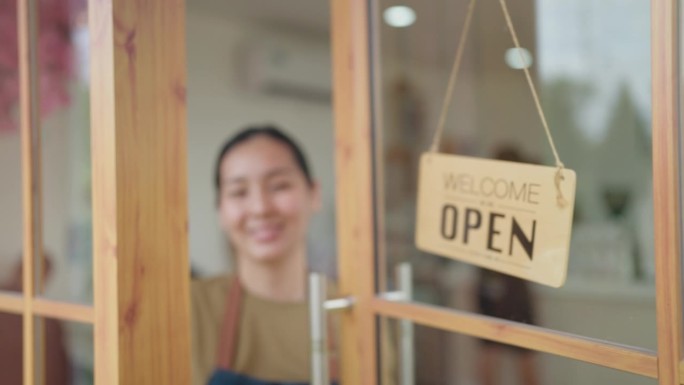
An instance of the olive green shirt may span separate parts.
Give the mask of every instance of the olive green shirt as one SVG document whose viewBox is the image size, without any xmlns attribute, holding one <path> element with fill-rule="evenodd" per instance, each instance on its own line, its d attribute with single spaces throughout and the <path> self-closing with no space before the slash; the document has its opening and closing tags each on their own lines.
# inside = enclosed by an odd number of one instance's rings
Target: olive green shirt
<svg viewBox="0 0 684 385">
<path fill-rule="evenodd" d="M 240 319 L 235 359 L 232 370 L 251 377 L 269 381 L 310 382 L 310 355 L 309 314 L 307 302 L 277 302 L 255 296 L 243 290 Z M 228 276 L 197 280 L 192 282 L 192 355 L 193 385 L 206 385 L 216 367 L 216 355 L 220 338 L 230 280 Z M 393 359 L 383 361 L 384 384 L 394 384 L 394 372 Z M 330 354 L 333 359 L 333 363 L 337 361 L 337 324 L 334 317 L 331 321 L 334 338 Z M 383 333 L 383 342 L 388 343 L 389 339 L 387 334 Z M 392 349 L 386 347 L 382 349 L 391 354 Z M 331 368 L 332 373 L 337 371 L 334 364 Z"/>
<path fill-rule="evenodd" d="M 235 361 L 231 369 L 239 373 L 263 380 L 297 382 L 308 382 L 310 377 L 310 356 L 309 315 L 307 302 L 277 302 L 258 297 L 243 291 Z M 193 331 L 193 377 L 195 385 L 205 385 L 215 369 L 217 352 L 225 309 L 226 297 L 230 281 L 227 276 L 197 281 L 192 283 Z"/>
</svg>

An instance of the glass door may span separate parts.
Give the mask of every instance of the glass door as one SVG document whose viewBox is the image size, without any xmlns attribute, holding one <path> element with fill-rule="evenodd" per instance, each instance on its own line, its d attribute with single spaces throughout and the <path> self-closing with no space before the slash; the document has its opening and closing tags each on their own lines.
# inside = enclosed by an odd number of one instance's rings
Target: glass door
<svg viewBox="0 0 684 385">
<path fill-rule="evenodd" d="M 340 291 L 357 298 L 353 309 L 343 315 L 343 381 L 350 383 L 480 384 L 609 383 L 650 384 L 678 384 L 681 334 L 679 191 L 679 141 L 676 114 L 676 2 L 636 0 L 613 2 L 534 0 L 509 2 L 508 10 L 523 50 L 516 50 L 499 1 L 478 1 L 474 9 L 440 149 L 447 153 L 536 164 L 555 165 L 522 68 L 528 66 L 562 161 L 577 173 L 577 188 L 567 280 L 563 287 L 555 289 L 509 277 L 418 250 L 414 243 L 418 158 L 429 149 L 471 2 L 464 0 L 394 2 L 379 0 L 366 2 L 333 1 L 333 37 L 337 162 L 337 197 Z M 395 270 L 404 263 L 412 267 L 412 298 L 391 295 L 401 289 Z M 414 336 L 401 338 L 411 328 Z"/>
</svg>

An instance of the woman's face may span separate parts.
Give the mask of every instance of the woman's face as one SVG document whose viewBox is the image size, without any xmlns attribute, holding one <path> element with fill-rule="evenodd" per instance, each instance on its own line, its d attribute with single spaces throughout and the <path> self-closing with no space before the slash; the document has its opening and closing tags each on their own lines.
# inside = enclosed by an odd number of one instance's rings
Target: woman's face
<svg viewBox="0 0 684 385">
<path fill-rule="evenodd" d="M 311 216 L 320 206 L 320 197 L 318 185 L 309 185 L 303 172 L 298 166 L 292 153 L 286 145 L 267 136 L 257 135 L 237 145 L 225 155 L 220 165 L 220 184 L 219 215 L 222 228 L 229 238 L 238 258 L 249 258 L 264 263 L 277 261 L 305 247 L 307 227 Z"/>
</svg>

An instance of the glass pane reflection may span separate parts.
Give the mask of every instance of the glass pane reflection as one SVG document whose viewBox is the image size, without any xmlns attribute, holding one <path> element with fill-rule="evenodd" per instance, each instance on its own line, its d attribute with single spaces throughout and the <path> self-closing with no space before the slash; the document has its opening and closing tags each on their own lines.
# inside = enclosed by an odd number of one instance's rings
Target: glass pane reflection
<svg viewBox="0 0 684 385">
<path fill-rule="evenodd" d="M 2 382 L 9 384 L 21 384 L 23 379 L 23 346 L 23 335 L 22 316 L 20 315 L 0 312 L 0 373 L 2 373 Z"/>
<path fill-rule="evenodd" d="M 647 0 L 629 0 L 614 8 L 610 2 L 535 0 L 508 3 L 522 46 L 532 54 L 532 71 L 560 156 L 566 166 L 577 171 L 577 194 L 567 284 L 558 290 L 531 283 L 521 283 L 485 273 L 474 267 L 417 250 L 414 244 L 416 187 L 418 156 L 428 148 L 437 120 L 468 2 L 463 0 L 403 2 L 414 9 L 418 18 L 413 26 L 397 29 L 382 23 L 381 11 L 397 2 L 381 0 L 374 24 L 379 34 L 380 60 L 377 82 L 381 96 L 375 111 L 382 116 L 378 186 L 383 206 L 378 208 L 382 222 L 380 268 L 391 289 L 396 264 L 408 261 L 413 267 L 416 300 L 533 323 L 546 327 L 655 350 L 656 336 L 652 209 L 650 99 L 650 6 Z M 502 149 L 514 149 L 526 163 L 555 164 L 522 72 L 506 64 L 505 53 L 514 45 L 503 21 L 498 2 L 478 2 L 442 142 L 442 152 L 493 159 Z"/>
<path fill-rule="evenodd" d="M 36 317 L 36 378 L 36 384 L 45 385 L 94 385 L 94 350 L 92 325 Z"/>
<path fill-rule="evenodd" d="M 91 325 L 35 317 L 34 325 L 35 357 L 34 376 L 36 385 L 94 385 L 94 356 L 93 329 Z M 21 315 L 0 312 L 0 371 L 2 384 L 21 384 L 23 380 L 23 323 Z"/>
<path fill-rule="evenodd" d="M 36 276 L 43 276 L 46 281 L 43 292 L 47 298 L 83 303 L 92 303 L 92 214 L 91 210 L 89 73 L 88 61 L 89 45 L 86 1 L 38 1 L 40 17 L 39 30 L 41 43 L 39 70 L 41 101 L 41 146 L 43 229 L 44 252 L 52 267 L 40 275 L 36 270 Z"/>
<path fill-rule="evenodd" d="M 18 49 L 16 39 L 7 39 L 0 50 L 0 290 L 15 291 L 22 291 L 21 281 L 17 282 L 14 280 L 21 254 L 23 236 L 22 195 L 21 140 L 19 131 L 18 112 L 19 104 Z M 4 31 L 4 27 L 16 29 L 16 1 L 10 1 L 7 7 L 0 7 L 0 30 Z"/>
</svg>

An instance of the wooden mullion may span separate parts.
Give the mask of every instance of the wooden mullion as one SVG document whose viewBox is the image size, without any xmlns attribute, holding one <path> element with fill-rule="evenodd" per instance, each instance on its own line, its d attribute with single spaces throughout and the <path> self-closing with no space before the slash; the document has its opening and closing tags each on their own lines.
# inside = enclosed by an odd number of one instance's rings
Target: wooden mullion
<svg viewBox="0 0 684 385">
<path fill-rule="evenodd" d="M 115 135 L 114 72 L 114 42 L 112 1 L 88 0 L 88 14 L 90 45 L 90 89 L 92 188 L 93 214 L 93 261 L 94 305 L 95 314 L 94 323 L 94 380 L 97 385 L 120 385 L 119 368 L 118 318 L 117 267 L 117 248 L 116 177 L 115 153 L 116 139 Z"/>
<path fill-rule="evenodd" d="M 435 306 L 413 303 L 400 303 L 376 298 L 372 303 L 374 312 L 379 315 L 410 320 L 416 323 L 438 329 L 472 336 L 574 359 L 657 379 L 658 374 L 657 357 L 656 352 L 644 349 L 617 344 L 572 334 L 560 332 L 536 326 L 528 325 L 463 311 L 440 308 Z"/>
<path fill-rule="evenodd" d="M 92 306 L 68 303 L 50 300 L 42 298 L 36 298 L 31 301 L 32 315 L 72 322 L 77 322 L 90 324 L 94 323 L 94 309 Z M 25 300 L 22 294 L 16 293 L 0 293 L 0 312 L 16 314 L 23 314 L 25 308 L 24 304 Z"/>
<path fill-rule="evenodd" d="M 680 383 L 679 364 L 682 358 L 681 249 L 681 216 L 679 175 L 680 163 L 680 136 L 678 98 L 679 80 L 678 55 L 678 2 L 674 0 L 651 0 L 652 87 L 652 111 L 654 214 L 654 226 L 655 242 L 657 331 L 658 339 L 658 367 L 659 385 L 670 385 Z"/>
<path fill-rule="evenodd" d="M 1 292 L 0 295 L 0 312 L 18 314 L 23 314 L 24 310 L 24 304 L 25 300 L 22 293 Z"/>
<path fill-rule="evenodd" d="M 23 235 L 23 279 L 23 382 L 27 385 L 35 385 L 35 351 L 34 318 L 32 303 L 35 291 L 34 270 L 34 261 L 42 256 L 41 212 L 40 143 L 37 62 L 37 5 L 35 0 L 20 0 L 17 7 L 19 80 L 20 98 L 20 122 L 22 157 Z"/>
<path fill-rule="evenodd" d="M 336 167 L 336 214 L 337 218 L 339 289 L 342 294 L 355 296 L 356 301 L 353 309 L 342 316 L 342 382 L 350 384 L 373 385 L 377 384 L 377 327 L 375 318 L 369 306 L 375 290 L 375 253 L 372 159 L 372 120 L 371 113 L 368 32 L 368 6 L 366 0 L 332 0 L 332 31 Z"/>
<path fill-rule="evenodd" d="M 92 306 L 66 303 L 39 298 L 33 300 L 33 313 L 38 316 L 70 322 L 76 322 L 88 324 L 94 324 L 94 309 Z"/>
</svg>

